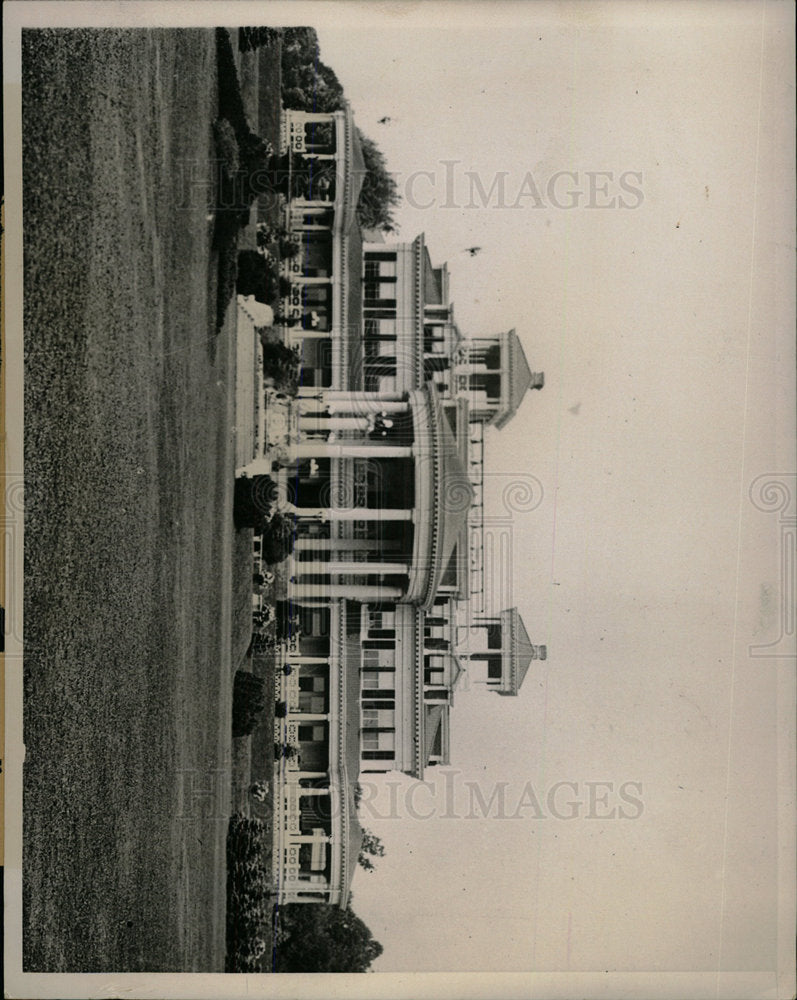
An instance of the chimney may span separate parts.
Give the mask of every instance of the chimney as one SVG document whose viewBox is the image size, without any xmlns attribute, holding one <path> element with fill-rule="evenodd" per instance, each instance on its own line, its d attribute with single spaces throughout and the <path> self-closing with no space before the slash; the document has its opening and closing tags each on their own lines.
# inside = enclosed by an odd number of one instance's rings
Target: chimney
<svg viewBox="0 0 797 1000">
<path fill-rule="evenodd" d="M 531 374 L 531 378 L 530 389 L 542 389 L 544 386 L 544 372 L 532 372 Z"/>
</svg>

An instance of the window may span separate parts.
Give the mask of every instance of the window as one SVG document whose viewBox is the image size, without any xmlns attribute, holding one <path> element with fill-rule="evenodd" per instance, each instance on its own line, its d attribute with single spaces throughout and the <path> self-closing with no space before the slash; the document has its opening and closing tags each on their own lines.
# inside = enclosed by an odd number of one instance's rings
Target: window
<svg viewBox="0 0 797 1000">
<path fill-rule="evenodd" d="M 364 276 L 366 281 L 376 281 L 387 278 L 395 281 L 396 277 L 396 260 L 376 260 L 367 255 L 364 266 Z"/>
<path fill-rule="evenodd" d="M 362 724 L 365 729 L 393 729 L 395 722 L 395 713 L 393 709 L 362 708 Z"/>
<path fill-rule="evenodd" d="M 445 683 L 445 670 L 443 657 L 438 655 L 430 655 L 426 657 L 426 664 L 424 674 L 425 685 L 441 685 Z"/>
<path fill-rule="evenodd" d="M 301 711 L 313 714 L 322 714 L 326 713 L 325 697 L 322 695 L 306 694 L 302 692 L 299 698 L 299 706 Z"/>
<path fill-rule="evenodd" d="M 366 750 L 395 751 L 395 734 L 392 730 L 388 732 L 364 729 L 362 736 L 362 748 Z"/>
<path fill-rule="evenodd" d="M 396 277 L 396 261 L 394 256 L 392 259 L 383 259 L 379 261 L 379 273 L 381 277 Z"/>
<path fill-rule="evenodd" d="M 395 692 L 386 693 L 377 689 L 363 693 L 362 703 L 362 709 L 395 709 Z"/>
<path fill-rule="evenodd" d="M 363 649 L 363 666 L 367 668 L 384 667 L 394 667 L 395 663 L 395 648 L 386 648 L 382 649 Z"/>
<path fill-rule="evenodd" d="M 373 611 L 369 610 L 368 615 L 368 628 L 376 630 L 393 629 L 395 626 L 395 612 L 391 611 Z"/>
<path fill-rule="evenodd" d="M 502 675 L 502 665 L 500 657 L 490 657 L 488 660 L 488 679 L 500 679 Z"/>
<path fill-rule="evenodd" d="M 502 644 L 502 628 L 500 623 L 491 623 L 487 625 L 487 645 L 489 649 L 500 649 Z"/>
<path fill-rule="evenodd" d="M 324 693 L 326 686 L 325 678 L 322 676 L 311 676 L 305 675 L 299 677 L 299 689 L 303 692 L 311 692 Z"/>
<path fill-rule="evenodd" d="M 381 304 L 386 308 L 391 306 L 394 310 L 396 306 L 395 292 L 396 290 L 395 278 L 386 279 L 380 276 L 379 278 L 370 278 L 366 277 L 364 281 L 364 298 L 370 302 L 377 302 Z"/>
<path fill-rule="evenodd" d="M 325 726 L 322 724 L 316 724 L 314 725 L 300 725 L 298 728 L 298 734 L 300 742 L 323 742 L 325 739 Z"/>
<path fill-rule="evenodd" d="M 425 700 L 430 701 L 443 701 L 448 702 L 449 698 L 449 690 L 446 688 L 428 688 L 425 693 Z"/>
<path fill-rule="evenodd" d="M 395 690 L 395 675 L 394 671 L 364 670 L 362 676 L 362 688 L 365 690 Z"/>
</svg>

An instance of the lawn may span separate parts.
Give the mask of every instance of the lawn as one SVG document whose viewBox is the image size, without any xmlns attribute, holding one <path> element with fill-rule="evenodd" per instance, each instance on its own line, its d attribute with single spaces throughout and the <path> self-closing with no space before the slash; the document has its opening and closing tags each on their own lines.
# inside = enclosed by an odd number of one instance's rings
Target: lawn
<svg viewBox="0 0 797 1000">
<path fill-rule="evenodd" d="M 216 266 L 207 211 L 213 203 L 212 122 L 217 113 L 216 46 L 213 31 L 79 31 L 26 31 L 23 36 L 23 152 L 25 240 L 25 541 L 23 963 L 28 971 L 222 971 L 225 959 L 226 841 L 230 802 L 232 656 L 241 656 L 250 624 L 241 613 L 242 578 L 251 576 L 249 539 L 235 536 L 231 512 L 233 481 L 231 424 L 234 387 L 234 309 L 216 331 Z"/>
</svg>

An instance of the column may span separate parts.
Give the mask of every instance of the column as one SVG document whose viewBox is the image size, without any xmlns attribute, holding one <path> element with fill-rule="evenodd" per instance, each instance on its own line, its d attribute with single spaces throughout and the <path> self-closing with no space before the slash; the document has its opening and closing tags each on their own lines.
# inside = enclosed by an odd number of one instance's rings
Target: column
<svg viewBox="0 0 797 1000">
<path fill-rule="evenodd" d="M 347 598 L 358 601 L 383 601 L 398 600 L 406 593 L 402 587 L 373 585 L 366 586 L 362 585 L 321 584 L 305 585 L 296 585 L 295 589 L 299 599 L 307 598 L 336 599 Z"/>
<path fill-rule="evenodd" d="M 306 575 L 329 574 L 377 574 L 381 575 L 400 574 L 405 574 L 409 572 L 409 567 L 406 563 L 353 561 L 316 561 L 311 560 L 297 562 L 294 567 L 295 571 L 294 580 L 297 576 Z"/>
<path fill-rule="evenodd" d="M 377 405 L 386 402 L 402 402 L 408 405 L 405 393 L 385 393 L 356 390 L 324 389 L 321 394 L 316 387 L 307 387 L 299 390 L 299 398 L 322 398 L 326 402 L 372 402 Z"/>
<path fill-rule="evenodd" d="M 359 507 L 337 508 L 304 508 L 287 503 L 280 506 L 282 512 L 292 514 L 296 517 L 312 520 L 329 521 L 414 521 L 414 510 L 401 508 L 367 508 Z"/>
<path fill-rule="evenodd" d="M 344 431 L 353 430 L 367 432 L 371 426 L 369 419 L 365 417 L 332 417 L 321 414 L 307 415 L 302 414 L 299 418 L 298 424 L 300 431 L 314 431 L 318 432 L 335 431 Z"/>
<path fill-rule="evenodd" d="M 302 442 L 292 446 L 289 453 L 293 459 L 318 458 L 412 458 L 414 451 L 413 446 L 405 445 L 390 445 L 353 442 L 342 444 L 332 444 L 319 440 L 320 441 Z"/>
<path fill-rule="evenodd" d="M 375 401 L 369 401 L 355 400 L 351 402 L 340 400 L 327 400 L 319 395 L 297 397 L 298 410 L 302 415 L 314 413 L 320 416 L 330 416 L 334 414 L 350 414 L 354 416 L 360 416 L 364 413 L 404 414 L 410 412 L 410 404 L 406 402 L 385 400 Z"/>
<path fill-rule="evenodd" d="M 480 363 L 467 363 L 457 365 L 453 372 L 458 375 L 482 374 L 503 375 L 507 373 L 506 368 L 489 368 L 486 364 Z"/>
<path fill-rule="evenodd" d="M 298 326 L 288 327 L 288 338 L 291 343 L 295 343 L 302 340 L 316 340 L 331 339 L 333 335 L 333 331 L 328 330 L 324 331 L 316 329 L 304 329 Z"/>
<path fill-rule="evenodd" d="M 360 539 L 324 538 L 313 536 L 304 535 L 297 538 L 294 547 L 294 553 L 305 552 L 344 551 L 354 551 L 383 552 L 386 544 L 376 539 Z"/>
</svg>

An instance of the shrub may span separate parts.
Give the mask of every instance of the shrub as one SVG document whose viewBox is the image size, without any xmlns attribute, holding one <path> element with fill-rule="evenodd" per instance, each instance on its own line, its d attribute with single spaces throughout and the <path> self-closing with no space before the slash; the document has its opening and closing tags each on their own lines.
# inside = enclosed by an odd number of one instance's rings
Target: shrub
<svg viewBox="0 0 797 1000">
<path fill-rule="evenodd" d="M 286 744 L 284 745 L 275 741 L 274 746 L 274 758 L 276 762 L 282 759 L 294 759 L 297 755 L 297 748 L 291 744 Z"/>
<path fill-rule="evenodd" d="M 284 260 L 291 259 L 297 256 L 301 248 L 300 242 L 296 239 L 282 238 L 279 242 L 279 253 L 280 259 Z"/>
<path fill-rule="evenodd" d="M 277 701 L 275 705 L 275 718 L 286 718 L 288 713 L 287 702 L 283 701 Z"/>
<path fill-rule="evenodd" d="M 276 262 L 270 252 L 261 248 L 257 250 L 243 250 L 238 253 L 236 289 L 239 295 L 253 295 L 256 300 L 274 306 L 278 300 L 290 293 L 290 281 L 279 276 Z"/>
<path fill-rule="evenodd" d="M 300 629 L 298 617 L 291 603 L 292 602 L 284 601 L 276 601 L 275 610 L 276 635 L 278 639 L 287 640 L 293 636 L 297 636 L 300 632 Z"/>
<path fill-rule="evenodd" d="M 239 27 L 238 38 L 238 44 L 240 52 L 245 52 L 255 50 L 262 46 L 269 46 L 274 44 L 280 39 L 282 32 L 280 28 L 264 27 L 248 27 Z"/>
<path fill-rule="evenodd" d="M 218 265 L 216 308 L 216 325 L 219 330 L 223 325 L 227 308 L 235 293 L 237 281 L 237 234 L 238 228 L 237 221 L 225 213 L 217 215 L 214 241 L 217 245 L 219 254 Z"/>
<path fill-rule="evenodd" d="M 233 691 L 233 708 L 232 721 L 233 737 L 239 737 L 250 735 L 253 731 L 260 715 L 265 708 L 263 679 L 247 671 L 238 670 L 235 675 Z"/>
<path fill-rule="evenodd" d="M 294 396 L 298 390 L 301 365 L 301 357 L 299 351 L 295 348 L 289 348 L 280 342 L 267 341 L 263 346 L 263 369 L 264 377 L 272 380 L 276 389 Z"/>
<path fill-rule="evenodd" d="M 270 167 L 273 154 L 273 146 L 269 142 L 247 128 L 246 133 L 238 137 L 240 152 L 241 169 L 248 175 L 257 172 L 264 172 Z"/>
<path fill-rule="evenodd" d="M 250 819 L 237 812 L 230 818 L 227 836 L 227 946 L 226 971 L 231 972 L 258 972 L 265 950 L 265 942 L 270 940 L 273 913 L 270 892 L 271 873 L 270 868 L 271 837 L 269 827 L 259 819 Z"/>
<path fill-rule="evenodd" d="M 268 223 L 260 222 L 256 228 L 256 244 L 259 249 L 264 249 L 268 247 L 277 240 L 277 234 L 274 227 Z"/>
<path fill-rule="evenodd" d="M 227 179 L 232 179 L 237 173 L 240 167 L 239 156 L 239 149 L 234 130 L 230 122 L 224 118 L 217 118 L 213 124 L 213 129 L 216 152 L 224 175 Z"/>
<path fill-rule="evenodd" d="M 267 292 L 267 279 L 270 269 L 268 263 L 259 252 L 251 250 L 238 251 L 237 268 L 237 277 L 236 288 L 239 295 L 246 296 L 253 295 L 257 301 L 268 303 Z"/>
<path fill-rule="evenodd" d="M 239 141 L 249 130 L 242 98 L 234 55 L 228 31 L 224 28 L 216 28 L 217 67 L 219 94 L 219 116 L 229 120 Z"/>
<path fill-rule="evenodd" d="M 235 483 L 233 512 L 236 527 L 241 528 L 246 527 L 255 529 L 256 533 L 261 533 L 272 518 L 277 500 L 277 485 L 270 476 L 264 475 L 245 479 L 237 479 Z"/>
<path fill-rule="evenodd" d="M 234 134 L 238 149 L 238 168 L 231 174 L 226 171 L 221 172 L 218 201 L 222 211 L 235 215 L 239 224 L 244 225 L 248 223 L 248 210 L 258 195 L 271 190 L 271 162 L 274 150 L 270 143 L 252 131 L 246 118 L 234 56 L 227 30 L 219 27 L 216 31 L 219 98 L 219 118 L 228 122 Z"/>
<path fill-rule="evenodd" d="M 283 561 L 292 553 L 295 542 L 296 527 L 294 518 L 277 513 L 271 519 L 263 533 L 262 551 L 264 560 L 272 565 Z"/>
<path fill-rule="evenodd" d="M 253 655 L 264 655 L 274 651 L 274 640 L 267 635 L 260 633 L 255 633 L 252 638 L 248 652 Z"/>
</svg>

